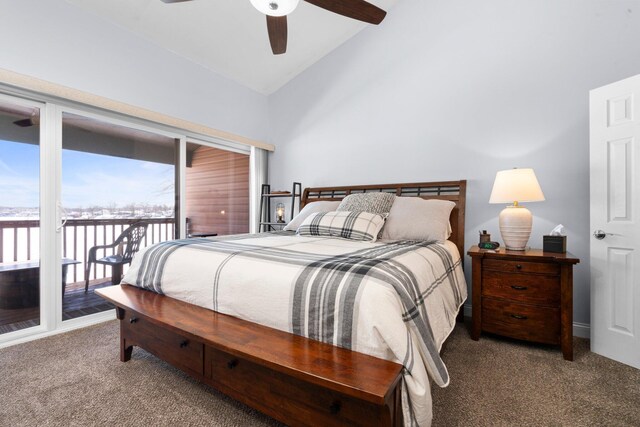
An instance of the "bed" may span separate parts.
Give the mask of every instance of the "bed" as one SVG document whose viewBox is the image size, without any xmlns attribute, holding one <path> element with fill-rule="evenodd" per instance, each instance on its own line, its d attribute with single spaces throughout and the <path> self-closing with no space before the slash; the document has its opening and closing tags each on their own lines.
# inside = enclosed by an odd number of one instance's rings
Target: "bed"
<svg viewBox="0 0 640 427">
<path fill-rule="evenodd" d="M 456 204 L 450 215 L 451 233 L 448 241 L 431 242 L 421 241 L 363 242 L 346 239 L 296 235 L 293 231 L 172 241 L 146 248 L 138 254 L 120 287 L 98 292 L 117 305 L 121 328 L 121 359 L 127 361 L 135 344 L 146 349 L 197 378 L 286 423 L 297 425 L 339 425 L 343 424 L 380 425 L 429 425 L 431 420 L 430 381 L 445 387 L 450 379 L 438 352 L 451 330 L 467 294 L 460 255 L 464 247 L 465 181 L 319 188 L 304 189 L 301 206 L 320 201 L 338 201 L 351 194 L 374 192 L 392 193 L 397 196 L 450 200 Z M 196 349 L 181 354 L 163 349 L 180 340 L 180 349 Z M 268 351 L 279 343 L 284 350 L 278 356 Z M 226 331 L 237 330 L 230 338 Z M 247 370 L 238 376 L 240 366 Z"/>
</svg>

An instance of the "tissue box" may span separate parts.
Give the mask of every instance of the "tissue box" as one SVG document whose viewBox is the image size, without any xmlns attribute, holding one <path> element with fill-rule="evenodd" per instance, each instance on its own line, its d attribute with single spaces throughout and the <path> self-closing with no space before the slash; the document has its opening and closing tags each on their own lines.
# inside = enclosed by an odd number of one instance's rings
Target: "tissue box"
<svg viewBox="0 0 640 427">
<path fill-rule="evenodd" d="M 564 253 L 566 252 L 566 236 L 548 235 L 543 235 L 543 251 L 547 252 Z"/>
</svg>

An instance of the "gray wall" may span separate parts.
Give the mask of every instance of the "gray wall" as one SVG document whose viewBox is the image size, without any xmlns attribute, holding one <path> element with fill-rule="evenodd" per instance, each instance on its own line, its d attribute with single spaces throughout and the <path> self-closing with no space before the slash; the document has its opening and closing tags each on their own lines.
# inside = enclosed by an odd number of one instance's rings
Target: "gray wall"
<svg viewBox="0 0 640 427">
<path fill-rule="evenodd" d="M 330 54 L 269 98 L 271 140 L 278 148 L 271 156 L 270 179 L 274 188 L 289 188 L 292 180 L 302 181 L 303 186 L 468 179 L 467 246 L 476 243 L 478 230 L 487 229 L 498 238 L 497 217 L 503 206 L 487 203 L 497 170 L 519 167 L 534 167 L 547 201 L 528 204 L 534 215 L 534 228 L 530 244 L 541 248 L 541 235 L 560 222 L 567 227 L 569 250 L 582 260 L 575 270 L 575 322 L 589 323 L 589 175 L 588 90 L 640 73 L 640 8 L 637 1 L 499 0 L 401 0 L 380 27 L 370 27 Z"/>
<path fill-rule="evenodd" d="M 163 49 L 124 29 L 61 0 L 0 0 L 0 67 L 155 111 L 264 141 L 268 135 L 266 97 Z"/>
</svg>

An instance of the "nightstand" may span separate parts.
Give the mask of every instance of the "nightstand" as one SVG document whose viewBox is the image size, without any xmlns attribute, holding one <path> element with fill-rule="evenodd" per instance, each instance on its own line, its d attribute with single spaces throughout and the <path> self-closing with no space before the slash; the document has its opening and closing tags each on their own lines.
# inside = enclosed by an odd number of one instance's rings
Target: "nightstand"
<svg viewBox="0 0 640 427">
<path fill-rule="evenodd" d="M 565 360 L 573 360 L 573 266 L 580 261 L 569 253 L 555 253 L 534 249 L 523 251 L 509 251 L 502 248 L 496 252 L 480 249 L 474 245 L 467 253 L 472 259 L 472 339 L 478 340 L 482 331 L 533 342 L 560 345 Z"/>
</svg>

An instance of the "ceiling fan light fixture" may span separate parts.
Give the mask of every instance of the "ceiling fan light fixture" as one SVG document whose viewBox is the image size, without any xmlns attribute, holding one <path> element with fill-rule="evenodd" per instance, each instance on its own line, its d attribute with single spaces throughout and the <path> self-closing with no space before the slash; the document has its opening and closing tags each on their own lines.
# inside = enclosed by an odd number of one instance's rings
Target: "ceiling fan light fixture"
<svg viewBox="0 0 640 427">
<path fill-rule="evenodd" d="M 266 15 L 279 17 L 280 16 L 285 16 L 289 14 L 295 10 L 298 5 L 300 0 L 250 0 L 252 5 L 260 12 Z"/>
</svg>

